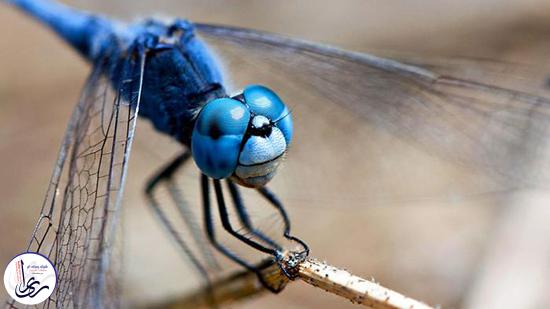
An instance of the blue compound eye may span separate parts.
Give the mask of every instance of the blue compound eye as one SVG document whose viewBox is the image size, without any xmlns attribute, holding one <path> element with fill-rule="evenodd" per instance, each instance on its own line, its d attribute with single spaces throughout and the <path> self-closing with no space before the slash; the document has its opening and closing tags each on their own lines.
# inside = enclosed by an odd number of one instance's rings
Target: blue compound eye
<svg viewBox="0 0 550 309">
<path fill-rule="evenodd" d="M 269 88 L 259 85 L 250 85 L 244 89 L 243 94 L 246 103 L 249 107 L 251 112 L 256 115 L 261 115 L 266 117 L 276 124 L 276 125 L 282 132 L 285 138 L 287 145 L 290 144 L 293 129 L 290 114 L 288 109 L 281 99 L 271 90 Z"/>
<path fill-rule="evenodd" d="M 219 179 L 228 177 L 235 171 L 238 161 L 241 143 L 246 132 L 250 118 L 250 113 L 246 106 L 237 100 L 226 98 L 220 98 L 212 101 L 206 104 L 201 111 L 197 119 L 192 135 L 191 147 L 194 160 L 203 173 L 212 178 Z"/>
</svg>

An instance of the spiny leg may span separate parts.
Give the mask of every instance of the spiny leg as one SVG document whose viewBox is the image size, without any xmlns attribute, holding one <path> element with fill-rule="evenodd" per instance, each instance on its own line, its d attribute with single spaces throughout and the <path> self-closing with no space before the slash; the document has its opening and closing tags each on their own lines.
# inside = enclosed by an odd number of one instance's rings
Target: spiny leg
<svg viewBox="0 0 550 309">
<path fill-rule="evenodd" d="M 227 232 L 238 239 L 252 247 L 262 252 L 275 256 L 278 252 L 274 249 L 265 247 L 257 242 L 252 240 L 235 230 L 231 223 L 225 202 L 221 185 L 220 180 L 214 179 L 213 181 L 219 213 L 222 225 Z"/>
<path fill-rule="evenodd" d="M 227 180 L 227 185 L 229 190 L 236 210 L 240 221 L 244 228 L 252 235 L 263 241 L 270 246 L 274 248 L 278 251 L 282 250 L 281 246 L 274 241 L 262 232 L 254 227 L 249 217 L 249 215 L 243 202 L 241 196 L 241 194 L 237 187 L 231 180 Z"/>
<path fill-rule="evenodd" d="M 173 237 L 180 248 L 203 278 L 208 286 L 209 290 L 211 287 L 211 283 L 207 271 L 199 260 L 178 233 L 175 227 L 174 227 L 161 207 L 161 205 L 154 196 L 154 192 L 159 185 L 164 181 L 173 182 L 172 177 L 175 172 L 188 161 L 191 155 L 188 150 L 177 157 L 169 164 L 149 180 L 146 186 L 145 192 L 148 203 L 163 225 Z M 192 236 L 196 242 L 200 244 L 200 235 L 197 235 L 198 231 L 193 230 L 190 226 Z M 182 200 L 176 200 L 172 194 L 171 195 L 176 204 Z M 209 252 L 202 252 L 205 256 L 209 256 Z M 201 251 L 203 246 L 201 244 L 199 247 Z M 180 205 L 178 203 L 178 208 L 181 211 Z M 188 218 L 184 220 L 187 222 Z"/>
<path fill-rule="evenodd" d="M 221 253 L 236 263 L 256 274 L 264 287 L 274 293 L 278 293 L 282 289 L 269 285 L 263 277 L 261 272 L 262 268 L 252 264 L 246 261 L 233 252 L 228 248 L 221 244 L 216 238 L 213 221 L 210 199 L 210 191 L 209 180 L 207 176 L 203 174 L 201 177 L 201 184 L 205 227 L 207 235 L 212 245 Z M 215 189 L 217 197 L 222 224 L 226 230 L 239 239 L 244 242 L 251 241 L 245 237 L 241 235 L 237 236 L 229 230 L 232 230 L 227 213 L 225 208 L 225 204 L 220 204 L 221 187 L 219 181 L 214 180 Z M 277 254 L 275 250 L 266 248 L 258 244 L 252 246 L 261 251 L 275 256 Z M 221 200 L 223 203 L 223 195 L 221 195 Z"/>
<path fill-rule="evenodd" d="M 205 227 L 206 233 L 211 243 L 216 249 L 229 258 L 238 264 L 242 266 L 251 271 L 256 271 L 255 267 L 244 260 L 227 248 L 217 241 L 214 226 L 212 213 L 210 199 L 210 189 L 209 180 L 206 175 L 202 174 L 201 177 L 201 187 L 203 204 L 204 220 Z"/>
<path fill-rule="evenodd" d="M 309 247 L 305 242 L 298 238 L 290 235 L 290 220 L 283 205 L 279 200 L 275 194 L 265 187 L 258 188 L 258 191 L 265 198 L 279 211 L 279 213 L 283 219 L 284 225 L 284 229 L 283 236 L 287 239 L 296 242 L 304 249 L 297 254 L 302 258 L 306 258 L 309 254 Z M 287 276 L 291 277 L 285 270 L 283 267 L 283 270 Z"/>
</svg>

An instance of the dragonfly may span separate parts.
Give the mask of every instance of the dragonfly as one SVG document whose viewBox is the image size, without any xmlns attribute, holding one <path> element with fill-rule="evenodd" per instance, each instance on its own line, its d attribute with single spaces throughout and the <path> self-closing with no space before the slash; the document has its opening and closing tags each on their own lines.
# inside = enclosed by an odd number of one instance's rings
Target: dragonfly
<svg viewBox="0 0 550 309">
<path fill-rule="evenodd" d="M 290 233 L 290 220 L 280 199 L 264 185 L 273 178 L 290 144 L 294 115 L 306 113 L 318 116 L 305 125 L 320 134 L 299 141 L 319 145 L 332 134 L 331 126 L 347 131 L 339 142 L 337 166 L 347 176 L 364 173 L 366 167 L 357 158 L 373 156 L 380 149 L 351 147 L 360 138 L 369 136 L 368 130 L 337 118 L 363 122 L 386 135 L 400 137 L 394 141 L 412 144 L 433 156 L 460 164 L 470 164 L 483 171 L 494 189 L 544 185 L 547 180 L 548 155 L 546 148 L 549 124 L 548 100 L 539 94 L 545 92 L 534 85 L 521 85 L 519 91 L 485 82 L 502 73 L 485 70 L 481 80 L 461 77 L 462 63 L 440 63 L 408 58 L 402 62 L 252 30 L 205 24 L 196 24 L 183 20 L 164 21 L 151 19 L 132 24 L 126 24 L 49 1 L 10 0 L 13 4 L 51 27 L 92 64 L 93 68 L 69 123 L 39 219 L 27 250 L 42 252 L 51 258 L 58 269 L 59 284 L 49 303 L 56 306 L 86 305 L 101 306 L 109 299 L 111 255 L 138 116 L 149 120 L 157 130 L 179 142 L 184 151 L 148 181 L 146 196 L 151 207 L 199 273 L 209 278 L 209 248 L 200 247 L 200 259 L 178 234 L 153 193 L 165 185 L 173 201 L 179 205 L 179 196 L 172 189 L 174 176 L 191 158 L 201 171 L 200 181 L 206 239 L 217 250 L 234 262 L 252 271 L 257 271 L 254 265 L 217 241 L 212 222 L 211 185 L 223 228 L 242 243 L 279 260 L 284 247 L 250 222 L 240 186 L 252 187 L 273 206 L 283 222 L 282 236 L 301 247 L 300 254 L 308 255 L 308 245 Z M 235 95 L 226 95 L 230 86 L 222 74 L 223 65 L 229 65 L 231 77 L 253 76 L 258 79 Z M 313 164 L 312 156 L 334 161 L 330 149 L 320 147 L 320 153 L 296 152 L 301 164 Z M 243 229 L 234 229 L 229 219 L 226 195 L 230 198 Z M 306 181 L 317 183 L 323 178 L 305 174 Z M 210 52 L 211 47 L 220 52 L 220 60 Z M 65 173 L 69 179 L 66 183 L 59 181 Z M 295 103 L 290 109 L 282 100 Z M 370 184 L 357 184 L 358 191 Z M 201 235 L 194 235 L 197 242 L 202 242 Z M 343 179 L 342 186 L 353 185 Z"/>
</svg>

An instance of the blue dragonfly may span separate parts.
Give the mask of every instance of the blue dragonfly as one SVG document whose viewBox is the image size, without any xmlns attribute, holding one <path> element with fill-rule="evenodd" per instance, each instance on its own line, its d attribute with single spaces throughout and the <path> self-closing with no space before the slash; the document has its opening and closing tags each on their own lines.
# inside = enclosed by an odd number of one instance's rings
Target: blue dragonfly
<svg viewBox="0 0 550 309">
<path fill-rule="evenodd" d="M 304 256 L 309 253 L 306 243 L 290 234 L 290 221 L 280 200 L 265 186 L 274 176 L 288 149 L 293 134 L 291 110 L 274 91 L 264 86 L 252 85 L 229 97 L 221 69 L 222 65 L 210 51 L 210 45 L 225 53 L 221 59 L 232 59 L 234 67 L 252 68 L 251 63 L 261 63 L 272 72 L 283 72 L 291 84 L 306 93 L 321 94 L 324 100 L 347 110 L 373 126 L 415 142 L 433 153 L 460 161 L 477 162 L 509 182 L 539 179 L 524 165 L 511 168 L 510 162 L 522 157 L 527 164 L 545 156 L 529 148 L 544 140 L 548 132 L 549 115 L 548 102 L 533 85 L 519 91 L 449 75 L 460 71 L 460 65 L 453 67 L 409 59 L 414 65 L 251 30 L 205 24 L 194 24 L 184 20 L 165 21 L 150 19 L 132 24 L 126 24 L 44 0 L 12 0 L 8 1 L 52 28 L 92 64 L 93 68 L 69 123 L 40 216 L 27 250 L 45 253 L 53 260 L 58 270 L 59 284 L 49 303 L 60 307 L 85 305 L 100 306 L 106 301 L 109 282 L 110 259 L 133 139 L 138 116 L 149 120 L 158 131 L 181 143 L 183 152 L 148 181 L 145 194 L 150 205 L 194 266 L 207 279 L 210 275 L 201 256 L 210 256 L 206 247 L 197 255 L 175 231 L 154 194 L 163 185 L 170 185 L 173 177 L 187 161 L 193 160 L 202 173 L 200 180 L 206 236 L 215 249 L 246 269 L 259 273 L 256 264 L 235 253 L 217 239 L 213 224 L 212 187 L 218 212 L 224 229 L 243 243 L 280 261 L 287 248 L 251 223 L 239 186 L 255 188 L 275 209 L 284 222 L 283 237 L 297 244 L 297 254 Z M 229 217 L 226 197 L 228 193 L 243 229 L 235 229 Z M 508 149 L 525 149 L 530 156 L 512 155 Z M 65 172 L 69 181 L 63 184 L 60 179 Z M 172 200 L 178 201 L 177 193 L 171 193 Z M 209 40 L 207 46 L 198 35 Z M 276 293 L 278 288 L 266 286 Z"/>
</svg>

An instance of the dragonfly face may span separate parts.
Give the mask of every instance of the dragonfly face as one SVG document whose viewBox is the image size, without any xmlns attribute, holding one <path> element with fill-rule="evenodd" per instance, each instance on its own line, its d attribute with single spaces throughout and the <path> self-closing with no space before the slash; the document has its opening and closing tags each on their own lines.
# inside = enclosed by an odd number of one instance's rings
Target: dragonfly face
<svg viewBox="0 0 550 309">
<path fill-rule="evenodd" d="M 261 187 L 274 177 L 277 168 L 290 143 L 292 136 L 292 120 L 288 109 L 279 97 L 273 91 L 263 86 L 253 85 L 247 87 L 241 94 L 232 98 L 222 98 L 213 100 L 206 104 L 200 112 L 193 131 L 191 146 L 194 160 L 203 173 L 215 179 L 220 179 L 230 177 L 240 184 L 250 187 Z"/>
</svg>

